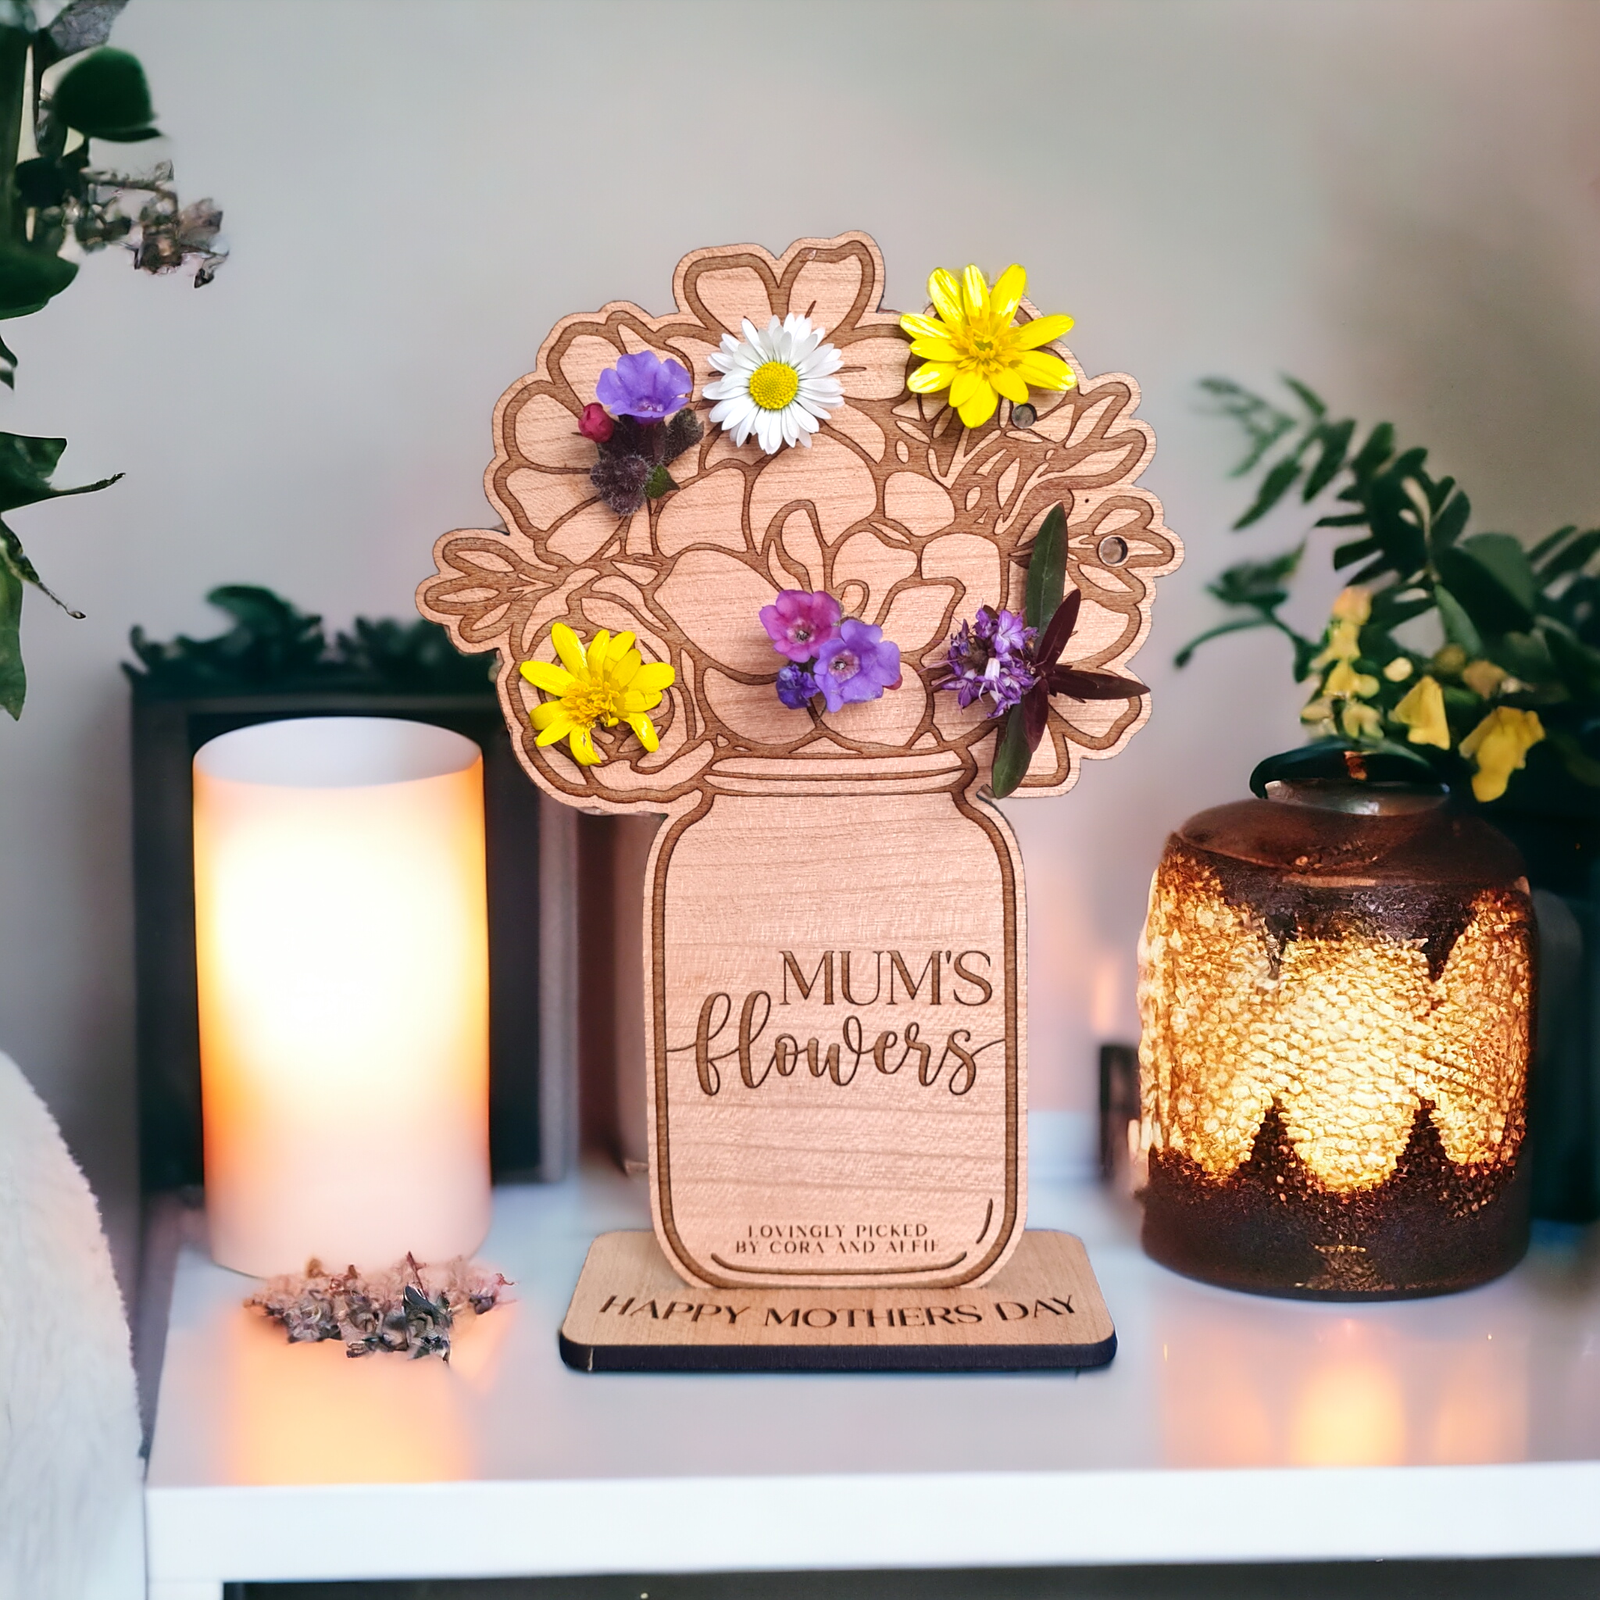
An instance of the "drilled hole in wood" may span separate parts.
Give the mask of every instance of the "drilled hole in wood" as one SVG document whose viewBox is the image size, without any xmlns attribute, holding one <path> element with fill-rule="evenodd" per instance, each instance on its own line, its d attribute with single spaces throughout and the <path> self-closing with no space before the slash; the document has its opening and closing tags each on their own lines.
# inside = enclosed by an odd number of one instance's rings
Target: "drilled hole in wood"
<svg viewBox="0 0 1600 1600">
<path fill-rule="evenodd" d="M 1128 543 L 1121 537 L 1113 534 L 1102 538 L 1097 547 L 1097 554 L 1102 563 L 1108 566 L 1117 566 L 1126 561 L 1129 553 Z"/>
</svg>

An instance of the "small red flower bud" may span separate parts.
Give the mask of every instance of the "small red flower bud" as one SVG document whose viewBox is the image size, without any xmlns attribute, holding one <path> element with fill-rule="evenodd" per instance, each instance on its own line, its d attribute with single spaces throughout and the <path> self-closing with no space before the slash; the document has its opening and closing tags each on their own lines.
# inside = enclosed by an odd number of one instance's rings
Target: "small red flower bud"
<svg viewBox="0 0 1600 1600">
<path fill-rule="evenodd" d="M 613 435 L 615 425 L 612 419 L 600 404 L 592 402 L 584 406 L 578 425 L 578 432 L 583 436 L 599 444 L 609 442 Z"/>
</svg>

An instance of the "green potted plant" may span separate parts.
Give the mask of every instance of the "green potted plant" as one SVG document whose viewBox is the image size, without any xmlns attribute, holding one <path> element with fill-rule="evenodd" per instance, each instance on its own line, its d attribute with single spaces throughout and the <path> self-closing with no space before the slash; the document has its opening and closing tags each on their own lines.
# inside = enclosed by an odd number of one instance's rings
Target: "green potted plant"
<svg viewBox="0 0 1600 1600">
<path fill-rule="evenodd" d="M 0 0 L 0 321 L 26 317 L 42 309 L 76 279 L 81 256 L 115 245 L 128 249 L 135 269 L 160 275 L 192 264 L 196 287 L 208 283 L 227 252 L 220 238 L 221 211 L 208 199 L 183 207 L 172 187 L 171 163 L 159 159 L 125 170 L 96 164 L 105 145 L 137 146 L 159 136 L 145 73 L 135 57 L 105 44 L 126 0 L 71 0 L 42 27 L 26 0 Z M 7 519 L 12 511 L 54 498 L 98 491 L 117 481 L 118 475 L 67 489 L 50 482 L 67 441 L 0 431 L 0 706 L 17 719 L 27 693 L 19 630 L 24 590 L 29 585 L 70 611 L 46 586 Z M 0 382 L 14 389 L 17 357 L 0 339 Z"/>
<path fill-rule="evenodd" d="M 1308 686 L 1302 714 L 1309 746 L 1263 763 L 1253 783 L 1376 755 L 1448 786 L 1459 804 L 1480 813 L 1512 838 L 1524 855 L 1540 916 L 1542 987 L 1531 1118 L 1535 1215 L 1581 1221 L 1600 1216 L 1600 1035 L 1588 1015 L 1587 996 L 1600 968 L 1600 529 L 1570 524 L 1529 545 L 1507 532 L 1470 531 L 1471 501 L 1453 477 L 1431 475 L 1424 447 L 1403 446 L 1388 421 L 1362 431 L 1354 418 L 1335 418 L 1314 391 L 1290 379 L 1291 410 L 1221 377 L 1202 384 L 1219 410 L 1243 429 L 1249 446 L 1233 475 L 1255 479 L 1257 493 L 1233 527 L 1247 529 L 1289 497 L 1332 506 L 1294 547 L 1269 557 L 1230 564 L 1208 587 L 1229 613 L 1178 653 L 1182 667 L 1200 644 L 1228 633 L 1270 627 L 1290 642 L 1294 679 Z M 1320 636 L 1303 635 L 1281 615 L 1314 538 L 1331 541 L 1331 564 L 1348 579 Z"/>
</svg>

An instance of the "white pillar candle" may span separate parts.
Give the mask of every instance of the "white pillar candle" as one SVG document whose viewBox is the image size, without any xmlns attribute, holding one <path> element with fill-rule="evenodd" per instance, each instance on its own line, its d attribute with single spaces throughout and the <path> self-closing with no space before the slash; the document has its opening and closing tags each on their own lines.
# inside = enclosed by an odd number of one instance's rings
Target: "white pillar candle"
<svg viewBox="0 0 1600 1600">
<path fill-rule="evenodd" d="M 213 1256 L 223 1265 L 260 1276 L 302 1269 L 311 1256 L 332 1267 L 382 1268 L 410 1252 L 436 1262 L 477 1249 L 488 1227 L 488 971 L 482 758 L 476 743 L 442 728 L 398 719 L 331 717 L 288 720 L 239 729 L 208 742 L 193 761 L 196 930 L 207 1203 Z"/>
</svg>

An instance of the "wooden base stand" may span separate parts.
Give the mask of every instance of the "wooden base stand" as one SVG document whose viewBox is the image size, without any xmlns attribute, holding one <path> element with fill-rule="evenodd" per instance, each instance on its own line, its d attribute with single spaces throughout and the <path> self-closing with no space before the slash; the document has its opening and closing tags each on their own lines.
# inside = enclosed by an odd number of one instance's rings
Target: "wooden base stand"
<svg viewBox="0 0 1600 1600">
<path fill-rule="evenodd" d="M 610 1232 L 597 1237 L 590 1250 L 559 1335 L 562 1360 L 579 1371 L 980 1371 L 1087 1368 L 1107 1364 L 1115 1354 L 1116 1334 L 1081 1241 L 1068 1233 L 1026 1230 L 1010 1261 L 986 1286 L 948 1289 L 782 1288 L 701 1289 L 684 1285 L 649 1232 Z"/>
</svg>

